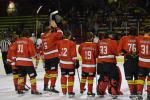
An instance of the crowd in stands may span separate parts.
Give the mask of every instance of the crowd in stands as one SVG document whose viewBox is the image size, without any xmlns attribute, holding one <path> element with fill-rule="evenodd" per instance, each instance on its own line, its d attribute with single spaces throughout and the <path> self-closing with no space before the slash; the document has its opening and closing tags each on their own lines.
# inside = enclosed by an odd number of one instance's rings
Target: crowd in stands
<svg viewBox="0 0 150 100">
<path fill-rule="evenodd" d="M 63 0 L 62 1 L 61 7 L 59 12 L 60 13 L 55 16 L 55 19 L 59 27 L 64 31 L 70 31 L 76 39 L 76 41 L 82 42 L 82 41 L 86 40 L 85 32 L 93 32 L 94 35 L 98 35 L 98 33 L 102 33 L 108 31 L 112 31 L 117 34 L 119 35 L 123 35 L 127 33 L 128 31 L 128 27 L 133 26 L 138 27 L 139 31 L 142 31 L 141 27 L 146 27 L 141 25 L 143 20 L 149 15 L 148 11 L 149 13 L 148 5 L 150 4 L 149 0 L 107 0 L 109 1 L 103 0 L 95 0 L 95 2 L 94 2 L 91 0 L 90 0 L 85 4 L 84 5 L 84 0 L 78 4 L 75 3 L 71 6 L 67 6 L 63 5 Z M 31 31 L 31 33 L 35 33 L 35 26 Z M 14 29 L 12 32 L 15 33 Z M 41 30 L 40 30 L 39 33 L 43 31 Z M 135 22 L 130 22 L 133 20 Z"/>
</svg>

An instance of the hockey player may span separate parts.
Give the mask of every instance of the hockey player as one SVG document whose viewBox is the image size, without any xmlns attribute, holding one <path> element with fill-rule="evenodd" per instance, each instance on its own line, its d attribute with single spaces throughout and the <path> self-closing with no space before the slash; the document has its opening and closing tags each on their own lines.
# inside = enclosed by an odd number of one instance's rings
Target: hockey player
<svg viewBox="0 0 150 100">
<path fill-rule="evenodd" d="M 14 42 L 17 38 L 16 34 L 13 38 L 12 43 L 9 48 L 8 51 L 7 57 L 7 61 L 11 67 L 12 68 L 13 76 L 13 81 L 15 89 L 15 91 L 18 91 L 18 78 L 19 78 L 18 74 L 18 70 L 15 64 L 16 60 L 15 57 L 16 59 L 15 54 L 14 48 L 15 44 L 14 46 L 15 43 Z M 25 91 L 29 91 L 27 90 L 29 89 L 25 88 L 26 80 L 26 75 L 24 78 L 24 86 L 23 90 Z"/>
<path fill-rule="evenodd" d="M 57 26 L 55 22 L 55 21 L 52 20 L 50 26 L 45 28 L 44 35 L 43 33 L 41 40 L 42 38 L 43 51 L 45 63 L 45 69 L 44 84 L 44 91 L 49 91 L 57 93 L 58 93 L 60 92 L 55 89 L 55 85 L 58 73 L 57 75 L 57 73 L 59 60 L 58 58 L 58 54 L 57 41 L 62 39 L 63 34 L 61 30 L 57 28 Z M 50 89 L 48 88 L 48 84 L 50 80 L 51 82 Z"/>
<path fill-rule="evenodd" d="M 75 71 L 76 57 L 77 56 L 76 49 L 76 43 L 70 40 L 71 39 L 71 35 L 70 32 L 65 32 L 65 34 L 63 35 L 65 35 L 63 40 L 60 40 L 58 43 L 58 48 L 60 61 L 61 75 L 61 85 L 62 91 L 64 95 L 67 93 L 67 88 L 68 90 L 68 95 L 72 97 L 73 96 L 76 94 L 73 92 L 74 80 Z M 68 86 L 67 84 L 68 81 Z"/>
<path fill-rule="evenodd" d="M 88 83 L 88 90 L 87 95 L 91 96 L 95 96 L 95 93 L 93 93 L 93 82 L 96 72 L 96 60 L 98 53 L 98 51 L 97 44 L 91 41 L 93 41 L 93 34 L 91 33 L 87 33 L 87 37 L 88 37 L 86 41 L 87 42 L 85 42 L 80 45 L 78 50 L 80 55 L 82 59 L 82 76 L 80 84 L 80 93 L 82 94 L 84 92 L 84 88 L 87 80 Z"/>
<path fill-rule="evenodd" d="M 125 77 L 128 83 L 128 85 L 130 92 L 130 96 L 131 94 L 130 98 L 133 98 L 136 94 L 137 96 L 137 86 L 136 84 L 138 76 L 138 62 L 137 47 L 136 34 L 137 36 L 137 29 L 133 27 L 132 26 L 129 32 L 129 35 L 127 36 L 123 36 L 120 40 L 118 48 L 118 52 L 119 54 L 124 56 L 125 61 L 124 62 L 124 67 Z"/>
<path fill-rule="evenodd" d="M 144 36 L 140 36 L 137 38 L 138 46 L 138 50 L 137 48 L 139 57 L 139 64 L 138 62 L 139 68 L 139 72 L 138 77 L 137 86 L 138 100 L 142 100 L 143 99 L 142 96 L 143 91 L 143 87 L 145 83 L 145 79 L 147 78 L 147 100 L 150 100 L 150 28 L 148 27 L 145 28 L 145 32 Z"/>
<path fill-rule="evenodd" d="M 24 32 L 21 35 L 21 37 L 15 41 L 14 46 L 15 55 L 16 59 L 15 58 L 16 62 L 16 68 L 17 66 L 19 76 L 18 81 L 18 94 L 23 94 L 24 92 L 23 93 L 24 81 L 24 77 L 28 74 L 30 78 L 31 88 L 31 94 L 40 95 L 41 93 L 37 91 L 36 82 L 36 77 L 37 75 L 32 61 L 32 57 L 33 59 L 36 55 L 35 48 L 33 42 L 28 38 L 26 38 L 27 34 L 28 33 Z"/>
<path fill-rule="evenodd" d="M 102 95 L 102 97 L 105 93 L 107 87 L 110 82 L 111 88 L 111 93 L 114 97 L 115 98 L 118 96 L 115 96 L 119 94 L 117 90 L 118 88 L 118 83 L 116 77 L 117 74 L 116 69 L 116 60 L 115 56 L 117 56 L 117 43 L 116 41 L 111 39 L 108 37 L 108 33 L 104 33 L 106 34 L 102 34 L 100 38 L 102 39 L 100 41 L 99 39 L 98 46 L 98 50 L 99 52 L 97 62 L 98 62 L 97 67 L 97 74 L 101 75 L 100 76 L 99 81 L 98 79 L 97 91 L 98 95 Z"/>
<path fill-rule="evenodd" d="M 119 67 L 118 66 L 114 67 L 116 68 L 115 71 L 116 69 L 116 74 L 115 79 L 118 79 L 116 80 L 118 84 L 117 90 L 118 94 L 119 95 L 123 95 L 122 91 L 119 89 L 121 89 L 122 79 L 122 75 Z M 118 34 L 116 34 L 112 31 L 110 31 L 108 37 L 113 40 L 116 40 L 117 42 L 118 39 L 116 35 Z M 112 83 L 109 83 L 108 88 L 108 93 L 111 94 L 113 94 L 111 92 L 111 88 L 112 88 L 114 87 L 110 84 Z"/>
</svg>

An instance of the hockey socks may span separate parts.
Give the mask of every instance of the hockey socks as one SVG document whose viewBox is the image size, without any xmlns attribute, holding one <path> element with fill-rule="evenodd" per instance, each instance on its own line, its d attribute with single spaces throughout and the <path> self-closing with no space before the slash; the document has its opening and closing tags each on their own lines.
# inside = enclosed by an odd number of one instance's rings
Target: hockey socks
<svg viewBox="0 0 150 100">
<path fill-rule="evenodd" d="M 16 92 L 18 89 L 18 76 L 19 78 L 18 74 L 13 74 L 13 81 Z"/>
<path fill-rule="evenodd" d="M 145 81 L 145 77 L 139 77 L 139 79 L 137 81 L 137 91 L 138 95 L 142 95 L 144 85 Z"/>
<path fill-rule="evenodd" d="M 88 77 L 88 93 L 91 94 L 93 89 L 93 81 L 94 77 Z"/>
<path fill-rule="evenodd" d="M 137 93 L 137 89 L 136 80 L 127 80 L 129 88 L 131 95 L 136 95 Z"/>
<path fill-rule="evenodd" d="M 66 94 L 67 92 L 67 77 L 64 75 L 62 75 L 61 78 L 61 86 L 63 94 Z"/>
<path fill-rule="evenodd" d="M 74 80 L 74 76 L 69 76 L 68 79 L 68 93 L 72 93 L 73 91 Z"/>
<path fill-rule="evenodd" d="M 30 79 L 31 87 L 31 93 L 34 94 L 32 93 L 36 92 L 36 78 L 32 78 Z"/>
<path fill-rule="evenodd" d="M 58 75 L 57 72 L 58 71 L 53 70 L 55 71 L 50 71 L 50 77 L 51 83 L 51 87 L 55 87 L 56 80 Z"/>
<path fill-rule="evenodd" d="M 50 78 L 50 71 L 46 71 L 45 75 L 44 76 L 44 89 L 45 91 L 48 87 L 48 85 Z"/>
<path fill-rule="evenodd" d="M 22 93 L 23 92 L 24 82 L 24 77 L 19 77 L 18 80 L 18 93 Z"/>
<path fill-rule="evenodd" d="M 31 87 L 31 94 L 39 95 L 43 94 L 37 91 L 36 82 L 36 78 L 35 77 L 30 79 Z"/>
<path fill-rule="evenodd" d="M 83 77 L 81 78 L 80 87 L 80 93 L 83 93 L 84 92 L 84 88 L 86 83 L 86 78 L 88 77 Z"/>
<path fill-rule="evenodd" d="M 57 77 L 57 71 L 53 71 L 49 70 L 48 72 L 47 70 L 44 76 L 44 91 L 47 87 L 48 89 L 48 84 L 51 79 L 51 85 L 49 86 L 54 87 L 55 87 L 55 85 Z"/>
<path fill-rule="evenodd" d="M 67 76 L 63 75 L 61 77 L 61 85 L 63 94 L 66 94 L 67 92 L 67 87 L 68 89 L 68 93 L 73 93 L 74 80 L 74 76 L 68 76 L 68 86 L 67 83 Z"/>
</svg>

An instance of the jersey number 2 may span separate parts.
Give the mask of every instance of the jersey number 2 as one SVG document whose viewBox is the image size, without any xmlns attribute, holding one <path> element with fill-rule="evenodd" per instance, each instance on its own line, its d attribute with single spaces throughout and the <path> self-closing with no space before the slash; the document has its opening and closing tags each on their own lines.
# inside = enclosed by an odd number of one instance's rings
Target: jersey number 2
<svg viewBox="0 0 150 100">
<path fill-rule="evenodd" d="M 63 56 L 67 56 L 67 48 L 62 48 L 61 56 L 62 55 Z"/>
</svg>

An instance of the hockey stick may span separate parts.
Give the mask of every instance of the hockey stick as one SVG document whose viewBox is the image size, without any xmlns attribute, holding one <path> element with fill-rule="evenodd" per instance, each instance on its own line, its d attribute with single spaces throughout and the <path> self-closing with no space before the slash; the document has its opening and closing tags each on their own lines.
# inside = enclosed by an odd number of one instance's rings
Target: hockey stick
<svg viewBox="0 0 150 100">
<path fill-rule="evenodd" d="M 39 6 L 39 8 L 38 8 L 36 13 L 38 14 L 40 10 L 41 10 L 43 6 L 41 6 L 43 5 Z"/>
<path fill-rule="evenodd" d="M 96 87 L 98 85 L 98 81 L 97 74 L 98 76 L 97 71 L 97 63 L 96 66 L 96 77 L 95 75 L 96 81 Z"/>
<path fill-rule="evenodd" d="M 38 29 L 38 25 L 39 27 L 38 22 L 38 15 L 43 6 L 42 4 L 41 6 L 39 6 L 36 12 L 37 16 L 36 17 L 36 38 L 37 40 Z"/>
<path fill-rule="evenodd" d="M 25 86 L 29 89 L 31 89 L 26 83 Z"/>
<path fill-rule="evenodd" d="M 41 10 L 43 7 L 43 5 L 42 5 L 40 6 L 39 6 L 36 12 L 37 16 L 36 14 L 36 19 L 35 32 L 35 38 L 36 42 L 35 40 L 35 46 L 37 44 L 37 40 L 38 36 L 37 38 L 38 32 L 39 22 L 38 15 Z M 37 59 L 35 59 L 35 69 L 37 69 Z"/>
<path fill-rule="evenodd" d="M 58 13 L 58 10 L 54 11 L 50 13 L 49 22 L 49 26 L 52 19 L 52 16 Z"/>
<path fill-rule="evenodd" d="M 81 81 L 79 74 L 79 70 L 77 69 L 76 68 L 78 77 L 79 83 L 80 85 Z M 84 88 L 84 91 L 86 91 L 86 88 Z"/>
<path fill-rule="evenodd" d="M 79 70 L 77 69 L 76 68 L 78 77 L 79 82 L 80 84 L 81 80 L 79 74 Z"/>
</svg>

